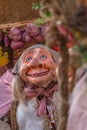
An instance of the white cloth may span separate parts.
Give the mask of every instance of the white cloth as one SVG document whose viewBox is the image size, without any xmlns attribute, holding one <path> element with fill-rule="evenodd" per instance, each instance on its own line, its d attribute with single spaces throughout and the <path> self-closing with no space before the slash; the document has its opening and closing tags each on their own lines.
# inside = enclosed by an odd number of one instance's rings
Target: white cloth
<svg viewBox="0 0 87 130">
<path fill-rule="evenodd" d="M 17 118 L 17 119 L 19 130 L 43 130 L 43 120 L 40 116 L 39 118 L 36 114 L 37 114 L 35 107 L 36 105 L 36 98 L 32 98 L 34 99 L 28 101 L 26 105 L 25 103 L 25 105 L 20 103 L 17 108 L 17 114 L 16 112 Z"/>
</svg>

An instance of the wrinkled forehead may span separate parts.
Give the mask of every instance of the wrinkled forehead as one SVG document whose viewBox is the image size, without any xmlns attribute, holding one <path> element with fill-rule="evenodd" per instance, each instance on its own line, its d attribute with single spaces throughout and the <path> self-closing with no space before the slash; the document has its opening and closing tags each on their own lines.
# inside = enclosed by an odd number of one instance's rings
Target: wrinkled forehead
<svg viewBox="0 0 87 130">
<path fill-rule="evenodd" d="M 52 58 L 51 54 L 50 53 L 50 52 L 45 49 L 41 48 L 33 48 L 35 49 L 27 50 L 25 51 L 22 56 L 22 60 L 26 58 L 26 56 L 38 57 L 39 55 L 43 54 L 49 57 L 50 58 Z"/>
</svg>

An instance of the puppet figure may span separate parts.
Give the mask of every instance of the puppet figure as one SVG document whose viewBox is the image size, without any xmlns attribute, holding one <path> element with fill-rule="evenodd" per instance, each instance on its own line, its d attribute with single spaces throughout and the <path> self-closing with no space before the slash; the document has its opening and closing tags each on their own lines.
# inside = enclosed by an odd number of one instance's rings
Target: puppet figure
<svg viewBox="0 0 87 130">
<path fill-rule="evenodd" d="M 58 130 L 58 122 L 59 108 L 61 104 L 59 98 L 60 100 L 60 96 L 59 89 L 57 82 L 58 76 L 58 70 L 59 54 L 51 49 L 47 48 L 46 46 L 40 45 L 33 45 L 24 51 L 15 65 L 13 69 L 14 70 L 9 70 L 1 77 L 0 78 L 0 130 L 11 130 L 50 130 L 50 129 L 54 130 Z M 72 70 L 79 67 L 80 65 L 80 55 L 73 53 L 73 49 L 69 51 L 70 55 L 70 60 L 69 79 L 69 88 L 71 88 L 73 79 L 73 75 Z M 11 105 L 12 103 L 12 107 L 11 109 Z M 11 74 L 13 73 L 14 75 Z"/>
<path fill-rule="evenodd" d="M 15 65 L 13 69 L 14 77 L 12 81 L 12 84 L 14 99 L 18 101 L 18 103 L 16 111 L 16 117 L 18 128 L 18 130 L 58 130 L 57 126 L 58 124 L 58 100 L 58 86 L 57 81 L 56 70 L 58 58 L 58 53 L 42 45 L 33 45 L 24 51 Z"/>
</svg>

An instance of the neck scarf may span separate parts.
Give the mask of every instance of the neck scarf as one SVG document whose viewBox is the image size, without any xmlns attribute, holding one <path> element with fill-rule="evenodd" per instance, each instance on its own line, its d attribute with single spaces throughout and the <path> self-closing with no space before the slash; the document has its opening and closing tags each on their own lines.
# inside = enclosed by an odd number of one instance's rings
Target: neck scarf
<svg viewBox="0 0 87 130">
<path fill-rule="evenodd" d="M 58 90 L 58 87 L 56 81 L 55 83 L 51 83 L 51 85 L 46 88 L 31 88 L 27 91 L 25 92 L 26 94 L 26 100 L 29 100 L 35 97 L 37 98 L 38 102 L 37 116 L 42 116 L 40 115 L 46 114 L 47 116 L 47 112 L 46 108 L 47 110 L 47 105 L 50 106 L 51 105 L 52 106 L 51 111 L 53 107 L 52 97 L 53 93 L 53 92 Z"/>
</svg>

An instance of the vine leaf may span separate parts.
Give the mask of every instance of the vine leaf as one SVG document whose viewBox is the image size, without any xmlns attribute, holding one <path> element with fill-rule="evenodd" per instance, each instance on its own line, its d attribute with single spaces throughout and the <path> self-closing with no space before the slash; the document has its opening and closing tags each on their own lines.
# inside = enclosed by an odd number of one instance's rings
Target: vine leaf
<svg viewBox="0 0 87 130">
<path fill-rule="evenodd" d="M 47 17 L 51 17 L 51 14 L 49 10 L 47 10 L 46 9 L 45 14 Z"/>
<path fill-rule="evenodd" d="M 37 10 L 38 10 L 43 7 L 43 4 L 41 3 L 32 3 L 32 9 Z"/>
</svg>

